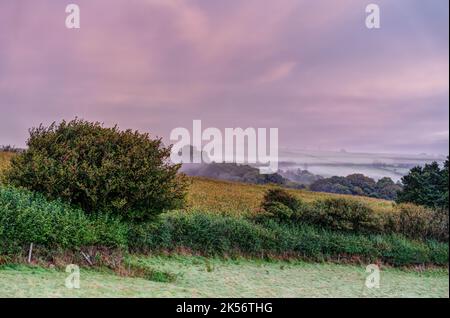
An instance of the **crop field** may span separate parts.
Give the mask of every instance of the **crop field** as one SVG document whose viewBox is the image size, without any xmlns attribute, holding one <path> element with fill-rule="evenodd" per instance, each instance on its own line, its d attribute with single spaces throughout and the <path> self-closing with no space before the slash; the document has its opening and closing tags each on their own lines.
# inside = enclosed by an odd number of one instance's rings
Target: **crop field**
<svg viewBox="0 0 450 318">
<path fill-rule="evenodd" d="M 232 182 L 193 177 L 192 182 L 188 196 L 188 207 L 193 210 L 217 212 L 226 215 L 250 215 L 258 213 L 260 205 L 266 190 L 272 186 L 266 185 L 257 185 Z M 361 197 L 314 192 L 303 190 L 292 189 L 287 192 L 306 202 L 310 202 L 329 197 L 346 197 L 366 203 L 377 212 L 388 212 L 392 207 L 393 203 L 389 201 L 365 197 Z"/>
<path fill-rule="evenodd" d="M 368 289 L 365 285 L 367 274 L 362 266 L 330 264 L 315 264 L 300 262 L 271 262 L 255 260 L 225 260 L 178 256 L 174 257 L 140 257 L 140 263 L 152 268 L 170 272 L 176 275 L 175 281 L 170 283 L 151 281 L 140 278 L 121 277 L 107 271 L 99 271 L 80 269 L 80 289 L 69 289 L 65 287 L 65 280 L 68 274 L 63 271 L 20 265 L 0 268 L 0 297 L 209 297 L 385 297 L 449 297 L 449 288 L 448 271 L 443 269 L 428 270 L 421 272 L 388 268 L 381 270 L 379 288 Z"/>
</svg>

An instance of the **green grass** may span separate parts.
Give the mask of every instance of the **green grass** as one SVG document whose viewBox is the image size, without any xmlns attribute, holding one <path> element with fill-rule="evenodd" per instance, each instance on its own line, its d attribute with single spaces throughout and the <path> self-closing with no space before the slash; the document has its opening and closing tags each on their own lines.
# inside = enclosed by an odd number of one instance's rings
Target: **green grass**
<svg viewBox="0 0 450 318">
<path fill-rule="evenodd" d="M 449 297 L 449 279 L 448 270 L 444 269 L 427 270 L 422 272 L 388 268 L 382 269 L 380 289 L 366 289 L 365 284 L 366 275 L 364 266 L 328 264 L 316 264 L 300 262 L 291 262 L 251 260 L 226 260 L 211 258 L 175 256 L 173 257 L 156 257 L 134 258 L 134 260 L 155 270 L 170 272 L 177 276 L 174 282 L 156 282 L 138 278 L 121 277 L 105 271 L 81 270 L 80 290 L 67 289 L 64 284 L 67 273 L 52 269 L 34 268 L 22 266 L 3 267 L 0 271 L 0 297 Z"/>
</svg>

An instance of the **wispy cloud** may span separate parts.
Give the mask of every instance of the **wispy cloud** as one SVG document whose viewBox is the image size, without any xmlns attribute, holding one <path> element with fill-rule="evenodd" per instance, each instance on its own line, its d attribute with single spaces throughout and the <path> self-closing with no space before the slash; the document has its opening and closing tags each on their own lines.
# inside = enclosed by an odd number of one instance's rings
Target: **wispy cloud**
<svg viewBox="0 0 450 318">
<path fill-rule="evenodd" d="M 148 131 L 166 137 L 175 126 L 189 126 L 193 119 L 201 119 L 209 125 L 221 127 L 240 126 L 266 127 L 279 126 L 281 146 L 359 150 L 417 152 L 448 152 L 448 134 L 441 135 L 448 127 L 448 3 L 444 1 L 424 2 L 420 0 L 379 1 L 382 11 L 382 28 L 373 32 L 364 27 L 365 3 L 358 0 L 286 0 L 262 2 L 258 0 L 227 1 L 219 0 L 109 0 L 99 1 L 78 0 L 82 14 L 82 28 L 77 31 L 64 29 L 64 4 L 50 0 L 1 1 L 0 9 L 0 143 L 23 144 L 30 126 L 76 116 Z"/>
</svg>

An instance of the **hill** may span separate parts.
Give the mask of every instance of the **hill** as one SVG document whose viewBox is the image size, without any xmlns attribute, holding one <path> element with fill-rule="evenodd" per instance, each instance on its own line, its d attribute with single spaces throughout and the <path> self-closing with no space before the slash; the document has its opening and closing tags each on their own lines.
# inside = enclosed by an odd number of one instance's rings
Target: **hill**
<svg viewBox="0 0 450 318">
<path fill-rule="evenodd" d="M 226 181 L 209 179 L 200 177 L 191 177 L 191 186 L 188 195 L 188 210 L 212 211 L 228 215 L 245 215 L 258 213 L 260 204 L 266 190 L 275 185 L 257 185 Z M 387 212 L 391 210 L 393 202 L 385 200 L 358 196 L 322 193 L 296 189 L 288 189 L 287 191 L 306 202 L 311 202 L 318 199 L 332 197 L 347 197 L 367 204 L 378 212 Z"/>
<path fill-rule="evenodd" d="M 264 184 L 260 185 L 229 181 L 218 180 L 195 176 L 190 178 L 192 183 L 187 197 L 188 204 L 187 210 L 190 211 L 196 210 L 207 211 L 229 215 L 250 215 L 258 213 L 261 201 L 266 190 L 276 185 L 270 184 Z M 366 203 L 376 211 L 381 212 L 388 212 L 392 207 L 393 202 L 384 200 L 372 198 L 347 195 L 314 192 L 298 189 L 287 189 L 290 193 L 306 202 L 311 202 L 318 199 L 330 197 L 346 197 Z M 0 173 L 7 167 L 14 154 L 9 152 L 0 152 Z"/>
</svg>

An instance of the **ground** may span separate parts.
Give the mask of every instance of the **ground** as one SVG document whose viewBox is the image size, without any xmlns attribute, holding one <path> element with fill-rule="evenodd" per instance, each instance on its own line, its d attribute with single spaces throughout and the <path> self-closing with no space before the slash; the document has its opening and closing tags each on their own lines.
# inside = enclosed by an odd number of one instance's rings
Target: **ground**
<svg viewBox="0 0 450 318">
<path fill-rule="evenodd" d="M 140 258 L 141 263 L 151 268 L 176 274 L 176 281 L 169 283 L 151 281 L 140 278 L 121 277 L 110 272 L 81 269 L 80 280 L 80 289 L 69 289 L 65 287 L 65 280 L 68 274 L 63 271 L 38 267 L 27 267 L 23 265 L 4 267 L 0 270 L 0 297 L 209 297 L 416 297 L 449 297 L 449 275 L 447 269 L 426 270 L 422 272 L 389 268 L 381 268 L 379 289 L 368 289 L 365 285 L 367 274 L 364 266 L 331 264 L 315 264 L 311 263 L 252 260 L 226 260 L 176 256 L 177 257 L 150 257 Z"/>
</svg>

